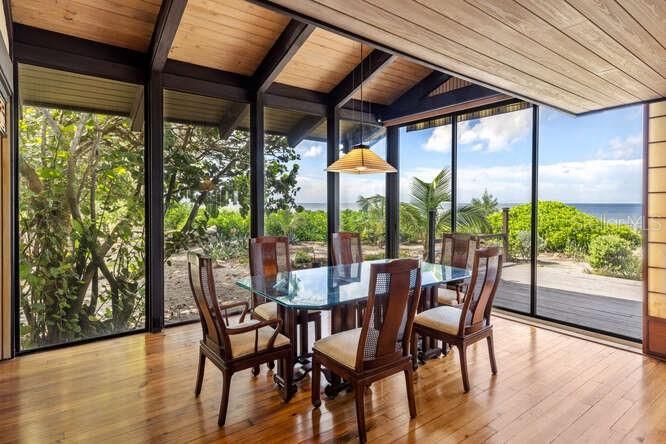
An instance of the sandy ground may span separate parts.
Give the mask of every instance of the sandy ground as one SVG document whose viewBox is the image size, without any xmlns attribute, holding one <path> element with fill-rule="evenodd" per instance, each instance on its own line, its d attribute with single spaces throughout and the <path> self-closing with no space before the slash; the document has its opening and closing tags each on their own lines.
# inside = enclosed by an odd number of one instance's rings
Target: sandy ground
<svg viewBox="0 0 666 444">
<path fill-rule="evenodd" d="M 540 254 L 538 264 L 537 276 L 538 286 L 543 287 L 576 292 L 599 296 L 611 297 L 639 301 L 643 300 L 643 283 L 639 281 L 596 275 L 588 273 L 589 266 L 583 262 L 578 262 L 552 255 Z M 502 276 L 503 280 L 526 284 L 530 284 L 530 263 L 521 263 L 519 264 L 510 264 L 504 267 Z"/>
</svg>

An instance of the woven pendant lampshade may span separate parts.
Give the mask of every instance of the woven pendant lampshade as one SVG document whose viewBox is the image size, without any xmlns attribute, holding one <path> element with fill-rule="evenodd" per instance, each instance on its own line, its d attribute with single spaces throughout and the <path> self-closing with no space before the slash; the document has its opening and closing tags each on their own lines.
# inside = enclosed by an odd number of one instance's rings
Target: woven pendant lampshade
<svg viewBox="0 0 666 444">
<path fill-rule="evenodd" d="M 327 168 L 328 172 L 359 174 L 392 173 L 397 172 L 396 168 L 388 163 L 372 151 L 368 145 L 360 144 L 352 147 L 350 151 L 341 158 L 336 161 Z"/>
</svg>

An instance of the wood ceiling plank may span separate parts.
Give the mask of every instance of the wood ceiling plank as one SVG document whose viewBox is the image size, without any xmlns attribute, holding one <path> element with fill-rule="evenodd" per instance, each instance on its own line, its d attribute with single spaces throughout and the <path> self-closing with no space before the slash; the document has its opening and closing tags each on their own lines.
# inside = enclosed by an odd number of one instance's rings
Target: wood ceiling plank
<svg viewBox="0 0 666 444">
<path fill-rule="evenodd" d="M 666 3 L 662 0 L 622 0 L 621 6 L 629 13 L 664 47 L 666 47 L 666 27 L 664 23 L 664 17 L 666 17 Z"/>
<path fill-rule="evenodd" d="M 563 0 L 552 0 L 545 2 L 538 0 L 517 0 L 520 4 L 550 23 L 575 40 L 608 61 L 613 65 L 649 88 L 654 92 L 653 98 L 666 95 L 666 80 L 650 66 L 646 64 L 578 11 Z"/>
<path fill-rule="evenodd" d="M 288 17 L 240 0 L 189 0 L 169 55 L 173 59 L 245 75 L 253 74 L 289 21 Z"/>
<path fill-rule="evenodd" d="M 663 77 L 666 75 L 666 49 L 619 4 L 614 0 L 567 0 L 567 2 L 593 23 L 631 52 Z M 662 23 L 662 27 L 666 28 L 666 23 Z"/>
<path fill-rule="evenodd" d="M 12 0 L 12 7 L 13 18 L 16 22 L 86 39 L 140 51 L 146 51 L 148 47 L 159 9 L 160 4 L 143 0 L 131 2 L 123 0 L 119 1 L 105 0 L 70 0 L 66 2 L 55 2 L 51 0 Z"/>
<path fill-rule="evenodd" d="M 370 3 L 406 20 L 423 25 L 444 38 L 455 42 L 460 45 L 456 50 L 458 54 L 467 57 L 471 54 L 479 54 L 488 58 L 488 61 L 501 70 L 506 66 L 514 68 L 531 76 L 535 79 L 542 80 L 584 101 L 588 101 L 593 106 L 614 106 L 621 103 L 594 89 L 589 88 L 575 79 L 565 76 L 561 72 L 535 62 L 522 54 L 512 49 L 513 46 L 505 46 L 477 32 L 472 23 L 468 26 L 464 26 L 444 15 L 443 10 L 454 9 L 456 5 L 442 4 L 434 4 L 435 8 L 415 2 L 365 0 Z"/>
<path fill-rule="evenodd" d="M 444 38 L 423 27 L 374 6 L 366 4 L 362 5 L 350 0 L 346 1 L 338 0 L 322 3 L 314 2 L 300 2 L 296 0 L 279 0 L 280 4 L 307 15 L 324 17 L 328 23 L 365 37 L 388 47 L 399 48 L 406 53 L 465 76 L 509 91 L 526 92 L 553 106 L 576 113 L 599 108 L 589 101 L 557 88 L 541 80 L 527 75 L 514 68 L 497 62 L 483 55 L 467 50 L 461 45 Z"/>
<path fill-rule="evenodd" d="M 432 72 L 430 69 L 401 58 L 397 58 L 396 60 L 363 85 L 363 91 L 364 100 L 387 105 L 391 103 L 405 92 Z M 355 94 L 353 98 L 360 99 L 360 91 Z"/>
<path fill-rule="evenodd" d="M 582 66 L 551 50 L 543 44 L 505 24 L 502 20 L 486 10 L 487 2 L 475 5 L 468 3 L 463 0 L 448 0 L 446 4 L 433 0 L 417 0 L 423 4 L 434 9 L 468 28 L 472 28 L 478 33 L 520 53 L 537 63 L 552 70 L 560 72 L 565 76 L 572 80 L 572 86 L 579 84 L 604 96 L 610 106 L 628 101 L 639 101 L 638 97 L 633 95 Z M 504 2 L 497 2 L 496 7 Z"/>
</svg>

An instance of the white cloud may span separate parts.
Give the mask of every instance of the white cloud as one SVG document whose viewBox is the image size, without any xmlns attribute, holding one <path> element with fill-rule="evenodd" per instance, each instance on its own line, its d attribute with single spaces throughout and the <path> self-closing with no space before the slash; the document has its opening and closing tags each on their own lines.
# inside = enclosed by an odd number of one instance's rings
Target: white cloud
<svg viewBox="0 0 666 444">
<path fill-rule="evenodd" d="M 429 151 L 445 153 L 450 152 L 451 146 L 451 128 L 450 124 L 445 126 L 440 126 L 435 128 L 430 136 L 427 140 L 426 143 L 422 146 L 424 150 Z"/>
<path fill-rule="evenodd" d="M 531 118 L 530 109 L 520 111 L 503 114 L 487 118 L 483 118 L 476 121 L 467 121 L 461 122 L 458 129 L 459 137 L 459 143 L 464 144 L 473 144 L 472 151 L 489 152 L 509 151 L 511 144 L 530 134 L 531 128 Z"/>
<path fill-rule="evenodd" d="M 322 146 L 313 145 L 308 147 L 298 148 L 296 150 L 301 156 L 306 158 L 313 157 L 318 157 L 322 155 L 323 151 Z"/>
<path fill-rule="evenodd" d="M 300 188 L 296 195 L 296 201 L 299 203 L 317 203 L 326 202 L 326 183 L 325 174 L 320 177 L 303 176 L 299 175 L 298 178 L 298 185 Z"/>
<path fill-rule="evenodd" d="M 637 134 L 631 135 L 623 139 L 619 137 L 612 138 L 606 147 L 598 149 L 596 154 L 599 159 L 612 159 L 616 160 L 621 159 L 636 159 L 641 157 L 642 144 L 643 140 L 641 132 Z"/>
</svg>

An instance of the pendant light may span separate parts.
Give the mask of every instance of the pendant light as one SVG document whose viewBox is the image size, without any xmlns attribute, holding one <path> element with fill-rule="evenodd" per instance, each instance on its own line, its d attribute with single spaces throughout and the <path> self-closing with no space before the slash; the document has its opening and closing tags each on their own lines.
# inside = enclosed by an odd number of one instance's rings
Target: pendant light
<svg viewBox="0 0 666 444">
<path fill-rule="evenodd" d="M 360 63 L 361 69 L 360 98 L 359 122 L 361 138 L 360 143 L 351 147 L 350 151 L 345 154 L 333 163 L 327 168 L 327 172 L 359 174 L 393 173 L 397 172 L 396 168 L 391 165 L 371 150 L 370 146 L 364 143 L 363 99 L 363 45 L 360 43 L 361 51 Z"/>
</svg>

